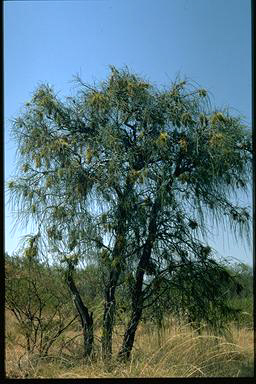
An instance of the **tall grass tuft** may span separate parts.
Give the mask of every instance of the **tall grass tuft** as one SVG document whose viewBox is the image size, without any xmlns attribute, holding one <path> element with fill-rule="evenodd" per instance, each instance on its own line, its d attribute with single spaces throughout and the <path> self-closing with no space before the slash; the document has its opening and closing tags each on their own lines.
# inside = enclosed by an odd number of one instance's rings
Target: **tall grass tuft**
<svg viewBox="0 0 256 384">
<path fill-rule="evenodd" d="M 206 329 L 201 329 L 200 335 L 197 330 L 192 328 L 187 324 L 180 324 L 170 321 L 168 326 L 161 330 L 161 334 L 152 324 L 140 324 L 138 330 L 132 355 L 130 361 L 125 364 L 118 363 L 115 358 L 118 352 L 123 330 L 120 325 L 116 327 L 113 340 L 113 359 L 111 364 L 105 365 L 101 358 L 100 337 L 100 329 L 96 333 L 95 357 L 90 361 L 84 362 L 82 355 L 82 335 L 77 334 L 76 326 L 65 335 L 65 340 L 59 340 L 50 356 L 44 359 L 33 356 L 28 356 L 20 346 L 20 335 L 18 335 L 14 320 L 9 313 L 6 332 L 6 369 L 7 377 L 12 378 L 97 378 L 118 377 L 123 378 L 136 377 L 253 377 L 254 358 L 253 353 L 253 329 L 230 324 L 230 338 L 208 334 Z"/>
</svg>

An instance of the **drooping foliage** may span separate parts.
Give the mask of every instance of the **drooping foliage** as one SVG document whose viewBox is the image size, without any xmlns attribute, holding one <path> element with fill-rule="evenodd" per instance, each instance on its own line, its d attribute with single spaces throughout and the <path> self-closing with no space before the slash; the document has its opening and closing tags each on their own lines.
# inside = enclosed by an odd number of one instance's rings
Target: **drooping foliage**
<svg viewBox="0 0 256 384">
<path fill-rule="evenodd" d="M 250 134 L 239 118 L 231 115 L 228 110 L 212 109 L 206 89 L 197 88 L 185 81 L 177 81 L 167 89 L 159 90 L 127 69 L 121 70 L 111 67 L 109 79 L 92 88 L 78 79 L 79 91 L 75 97 L 70 97 L 62 102 L 48 85 L 41 85 L 35 92 L 24 113 L 13 122 L 13 133 L 18 145 L 19 165 L 18 176 L 8 183 L 12 200 L 19 213 L 18 220 L 33 218 L 38 227 L 38 251 L 50 251 L 64 261 L 72 262 L 75 266 L 82 258 L 92 258 L 99 263 L 105 288 L 105 304 L 103 342 L 104 354 L 111 354 L 111 337 L 115 313 L 115 292 L 118 285 L 128 281 L 131 288 L 131 321 L 125 336 L 121 354 L 129 355 L 145 301 L 153 293 L 157 292 L 165 280 L 170 290 L 175 284 L 181 292 L 189 290 L 187 307 L 189 303 L 189 296 L 201 298 L 200 316 L 211 308 L 218 308 L 221 299 L 215 294 L 214 287 L 222 273 L 216 263 L 214 273 L 217 281 L 206 271 L 211 271 L 212 251 L 206 242 L 209 219 L 229 224 L 234 232 L 242 234 L 249 232 L 249 210 L 237 201 L 235 192 L 247 190 L 251 175 L 251 139 Z M 176 279 L 180 279 L 184 283 L 176 284 Z"/>
</svg>

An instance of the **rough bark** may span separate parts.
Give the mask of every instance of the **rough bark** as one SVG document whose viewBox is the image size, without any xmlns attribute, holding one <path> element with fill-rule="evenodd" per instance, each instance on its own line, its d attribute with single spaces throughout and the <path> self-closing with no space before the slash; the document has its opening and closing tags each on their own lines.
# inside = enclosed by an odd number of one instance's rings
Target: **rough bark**
<svg viewBox="0 0 256 384">
<path fill-rule="evenodd" d="M 145 269 L 147 263 L 150 258 L 152 246 L 148 241 L 145 245 L 144 250 L 137 269 L 136 276 L 135 286 L 133 291 L 132 300 L 132 312 L 131 317 L 124 336 L 122 346 L 118 354 L 118 358 L 123 361 L 127 361 L 129 358 L 133 347 L 135 335 L 139 322 L 141 318 L 143 307 L 143 281 Z"/>
<path fill-rule="evenodd" d="M 94 339 L 93 328 L 93 312 L 89 313 L 88 308 L 84 304 L 77 288 L 74 282 L 72 274 L 74 267 L 70 264 L 68 268 L 67 277 L 67 283 L 72 294 L 75 306 L 79 314 L 83 331 L 84 343 L 84 358 L 91 357 L 93 352 L 93 343 Z"/>
<path fill-rule="evenodd" d="M 110 272 L 109 282 L 105 289 L 105 301 L 104 308 L 103 325 L 102 348 L 102 356 L 104 360 L 111 359 L 112 353 L 112 336 L 114 323 L 116 302 L 115 299 L 115 295 L 116 289 L 121 272 L 122 254 L 124 250 L 124 232 L 125 228 L 123 224 L 119 229 L 119 231 L 113 251 L 112 258 L 117 263 L 115 267 L 114 266 Z"/>
<path fill-rule="evenodd" d="M 150 260 L 152 248 L 156 237 L 157 227 L 156 221 L 158 212 L 160 208 L 160 203 L 159 199 L 156 199 L 151 211 L 149 227 L 147 240 L 146 240 L 140 260 L 137 268 L 136 275 L 135 284 L 132 297 L 132 312 L 130 320 L 124 336 L 122 346 L 119 352 L 118 356 L 119 360 L 123 361 L 127 361 L 130 357 L 131 352 L 133 347 L 136 331 L 142 314 L 143 308 L 143 280 L 145 272 L 146 267 Z"/>
<path fill-rule="evenodd" d="M 110 359 L 112 355 L 112 337 L 114 321 L 115 311 L 115 292 L 118 280 L 120 273 L 121 272 L 113 268 L 110 275 L 110 282 L 108 287 L 106 287 L 105 294 L 104 314 L 103 321 L 103 325 L 102 348 L 102 356 L 104 360 Z"/>
<path fill-rule="evenodd" d="M 112 261 L 116 264 L 110 272 L 109 281 L 105 289 L 105 301 L 104 308 L 103 325 L 102 348 L 102 356 L 104 360 L 109 360 L 112 356 L 112 336 L 114 323 L 115 313 L 115 295 L 116 289 L 121 272 L 122 271 L 123 255 L 125 247 L 125 238 L 127 227 L 126 223 L 131 212 L 128 210 L 126 205 L 129 192 L 132 190 L 133 183 L 131 183 L 128 178 L 126 181 L 126 186 L 124 193 L 117 189 L 118 198 L 119 196 L 118 223 L 116 233 L 116 239 L 112 254 Z"/>
</svg>

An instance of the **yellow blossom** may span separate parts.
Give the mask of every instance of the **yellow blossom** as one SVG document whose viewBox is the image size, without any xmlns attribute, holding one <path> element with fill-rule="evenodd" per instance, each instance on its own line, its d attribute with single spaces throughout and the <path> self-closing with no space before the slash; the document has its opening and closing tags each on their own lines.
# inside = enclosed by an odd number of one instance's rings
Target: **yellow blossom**
<svg viewBox="0 0 256 384">
<path fill-rule="evenodd" d="M 41 165 L 41 160 L 40 156 L 36 156 L 34 160 L 34 161 L 36 168 L 39 168 Z"/>
<path fill-rule="evenodd" d="M 168 140 L 169 136 L 167 132 L 161 132 L 159 136 L 160 141 L 166 142 Z"/>
<path fill-rule="evenodd" d="M 187 152 L 188 144 L 185 138 L 183 138 L 179 140 L 179 144 L 180 144 L 182 150 L 186 152 Z"/>
<path fill-rule="evenodd" d="M 25 173 L 28 171 L 29 167 L 27 163 L 26 163 L 22 165 L 22 171 Z"/>
<path fill-rule="evenodd" d="M 219 132 L 216 132 L 215 134 L 214 132 L 209 141 L 210 146 L 218 146 L 222 144 L 224 137 L 223 133 Z"/>
<path fill-rule="evenodd" d="M 156 144 L 162 146 L 166 145 L 168 140 L 169 136 L 167 132 L 160 132 L 159 136 L 156 141 Z"/>
<path fill-rule="evenodd" d="M 86 151 L 86 159 L 87 163 L 90 163 L 92 159 L 93 155 L 93 151 L 92 149 L 88 147 Z"/>
<path fill-rule="evenodd" d="M 94 93 L 90 95 L 88 101 L 90 105 L 97 105 L 99 106 L 103 102 L 105 101 L 105 97 L 102 93 L 98 92 L 94 92 Z"/>
<path fill-rule="evenodd" d="M 45 185 L 47 189 L 48 188 L 52 186 L 52 179 L 49 175 L 46 179 Z"/>
<path fill-rule="evenodd" d="M 226 121 L 226 119 L 224 115 L 220 112 L 218 112 L 214 113 L 211 117 L 211 122 L 212 124 L 216 124 L 220 122 L 221 123 L 225 123 Z"/>
</svg>

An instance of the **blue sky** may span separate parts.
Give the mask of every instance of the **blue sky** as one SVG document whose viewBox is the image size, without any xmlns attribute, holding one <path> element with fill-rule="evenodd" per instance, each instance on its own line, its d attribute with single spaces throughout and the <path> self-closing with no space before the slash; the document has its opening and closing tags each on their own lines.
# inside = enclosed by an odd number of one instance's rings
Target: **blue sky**
<svg viewBox="0 0 256 384">
<path fill-rule="evenodd" d="M 35 87 L 42 82 L 50 83 L 61 96 L 67 96 L 75 92 L 72 81 L 73 75 L 79 72 L 85 82 L 99 81 L 106 78 L 110 64 L 120 67 L 127 65 L 130 69 L 158 86 L 167 85 L 178 75 L 190 78 L 211 92 L 213 105 L 224 107 L 229 106 L 232 113 L 242 115 L 247 124 L 251 126 L 251 7 L 250 0 L 90 0 L 86 1 L 4 1 L 4 102 L 5 136 L 5 179 L 9 179 L 14 172 L 15 162 L 15 143 L 9 139 L 10 119 L 17 116 L 25 102 L 29 100 Z M 222 256 L 233 256 L 244 262 L 252 264 L 252 250 L 244 242 L 236 240 L 221 228 L 212 244 Z M 10 207 L 5 206 L 5 248 L 10 254 L 16 249 L 20 238 L 27 230 L 11 232 L 14 220 Z M 251 205 L 250 195 L 246 204 Z"/>
</svg>

